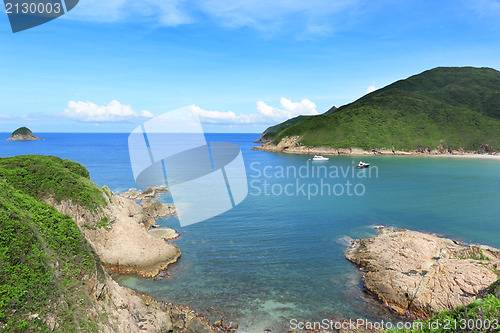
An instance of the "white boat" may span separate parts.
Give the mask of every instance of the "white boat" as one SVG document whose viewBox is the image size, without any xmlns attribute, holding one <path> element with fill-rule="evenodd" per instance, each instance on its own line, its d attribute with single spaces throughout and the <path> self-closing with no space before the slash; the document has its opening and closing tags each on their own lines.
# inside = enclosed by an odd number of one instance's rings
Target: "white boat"
<svg viewBox="0 0 500 333">
<path fill-rule="evenodd" d="M 368 168 L 370 165 L 370 163 L 367 163 L 360 161 L 356 167 L 357 168 Z"/>
<path fill-rule="evenodd" d="M 326 161 L 330 159 L 328 158 L 324 157 L 320 155 L 315 155 L 312 160 L 315 161 Z"/>
</svg>

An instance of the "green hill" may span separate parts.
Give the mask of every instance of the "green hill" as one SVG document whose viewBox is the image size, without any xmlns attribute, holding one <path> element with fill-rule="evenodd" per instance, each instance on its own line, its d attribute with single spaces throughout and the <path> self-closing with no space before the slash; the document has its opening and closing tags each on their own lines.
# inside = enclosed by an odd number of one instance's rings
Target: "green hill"
<svg viewBox="0 0 500 333">
<path fill-rule="evenodd" d="M 399 150 L 411 150 L 425 148 L 434 149 L 441 145 L 450 149 L 493 151 L 500 151 L 500 72 L 490 68 L 478 68 L 466 67 L 460 68 L 446 67 L 433 69 L 397 82 L 368 94 L 352 103 L 341 107 L 332 113 L 309 117 L 283 130 L 274 138 L 273 143 L 278 143 L 283 137 L 300 136 L 300 143 L 307 146 L 322 146 L 334 148 L 361 148 L 366 150 L 385 148 Z"/>
<path fill-rule="evenodd" d="M 58 325 L 55 331 L 62 332 L 87 332 L 98 331 L 95 321 L 90 318 L 86 312 L 86 305 L 92 303 L 83 281 L 85 277 L 96 276 L 102 281 L 105 275 L 99 260 L 79 230 L 75 222 L 41 200 L 51 195 L 56 201 L 64 199 L 71 199 L 92 210 L 100 209 L 105 203 L 102 191 L 90 181 L 88 171 L 80 164 L 54 157 L 29 155 L 6 158 L 0 158 L 0 332 L 42 332 L 53 331 L 49 326 L 50 318 Z"/>
</svg>

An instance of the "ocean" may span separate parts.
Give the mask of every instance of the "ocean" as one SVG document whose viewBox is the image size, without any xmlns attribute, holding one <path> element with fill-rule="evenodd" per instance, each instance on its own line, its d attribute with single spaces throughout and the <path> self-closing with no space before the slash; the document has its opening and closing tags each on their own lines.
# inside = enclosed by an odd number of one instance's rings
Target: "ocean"
<svg viewBox="0 0 500 333">
<path fill-rule="evenodd" d="M 364 292 L 358 268 L 346 260 L 343 254 L 349 238 L 363 238 L 375 235 L 374 226 L 383 225 L 436 233 L 467 243 L 477 243 L 500 247 L 500 193 L 500 161 L 435 157 L 362 157 L 363 161 L 371 163 L 370 169 L 358 170 L 354 168 L 361 157 L 335 156 L 324 162 L 313 162 L 310 155 L 297 155 L 252 151 L 259 134 L 206 134 L 207 140 L 233 142 L 241 146 L 249 185 L 249 194 L 243 202 L 225 213 L 197 224 L 181 227 L 175 216 L 158 220 L 159 225 L 176 229 L 182 235 L 175 241 L 180 247 L 183 257 L 168 268 L 168 276 L 153 281 L 130 276 L 116 277 L 120 284 L 150 295 L 160 300 L 185 305 L 211 318 L 224 317 L 238 324 L 241 332 L 262 332 L 265 327 L 281 332 L 289 328 L 291 320 L 303 321 L 336 320 L 343 318 L 366 318 L 372 320 L 398 320 Z M 123 192 L 135 185 L 128 153 L 127 134 L 91 134 L 37 133 L 44 141 L 10 142 L 5 140 L 10 134 L 0 132 L 0 157 L 27 154 L 53 155 L 78 161 L 89 169 L 92 180 L 99 186 L 107 185 L 112 191 Z M 171 203 L 171 197 L 167 194 L 160 200 Z"/>
</svg>

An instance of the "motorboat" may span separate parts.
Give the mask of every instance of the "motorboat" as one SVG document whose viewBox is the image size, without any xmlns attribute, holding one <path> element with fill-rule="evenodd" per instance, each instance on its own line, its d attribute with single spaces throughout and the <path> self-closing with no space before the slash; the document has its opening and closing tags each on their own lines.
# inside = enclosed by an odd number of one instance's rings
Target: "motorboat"
<svg viewBox="0 0 500 333">
<path fill-rule="evenodd" d="M 360 161 L 356 167 L 357 168 L 368 168 L 370 165 L 370 163 L 367 163 Z"/>
<path fill-rule="evenodd" d="M 313 159 L 311 160 L 316 161 L 325 161 L 329 160 L 329 158 L 321 156 L 322 155 L 314 155 Z"/>
</svg>

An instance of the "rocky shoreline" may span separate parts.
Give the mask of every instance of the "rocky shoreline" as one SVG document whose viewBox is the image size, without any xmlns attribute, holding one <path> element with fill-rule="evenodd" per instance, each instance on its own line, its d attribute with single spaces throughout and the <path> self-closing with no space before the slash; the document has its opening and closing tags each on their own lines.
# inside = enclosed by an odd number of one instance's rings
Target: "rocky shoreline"
<svg viewBox="0 0 500 333">
<path fill-rule="evenodd" d="M 305 146 L 299 143 L 301 137 L 296 136 L 283 138 L 277 145 L 270 142 L 265 143 L 260 146 L 253 147 L 252 150 L 298 154 L 321 155 L 341 155 L 364 156 L 458 156 L 483 157 L 483 156 L 500 158 L 500 154 L 495 153 L 488 145 L 483 146 L 480 151 L 466 151 L 462 149 L 457 150 L 453 150 L 443 146 L 440 146 L 436 149 L 422 148 L 418 150 L 406 151 L 401 151 L 390 149 L 373 149 L 369 151 L 357 148 L 340 148 L 338 149 L 326 147 L 311 147 Z"/>
<path fill-rule="evenodd" d="M 179 236 L 175 230 L 167 228 L 156 228 L 155 218 L 175 213 L 175 207 L 171 204 L 163 204 L 152 200 L 160 194 L 167 192 L 166 188 L 154 188 L 143 191 L 131 189 L 122 196 L 113 193 L 105 186 L 103 194 L 108 205 L 101 211 L 90 211 L 68 200 L 58 203 L 52 198 L 46 198 L 45 202 L 57 209 L 61 213 L 70 216 L 75 222 L 100 259 L 103 267 L 108 271 L 123 274 L 135 274 L 144 278 L 155 278 L 180 258 L 181 252 L 178 245 L 166 242 Z M 140 332 L 170 332 L 211 333 L 233 331 L 212 326 L 206 318 L 185 306 L 159 302 L 149 296 L 118 285 L 107 273 L 101 279 L 96 276 L 86 278 L 84 282 L 88 293 L 95 302 L 87 306 L 88 317 L 96 319 L 108 315 L 108 322 L 99 329 L 103 332 Z"/>
<path fill-rule="evenodd" d="M 450 310 L 470 303 L 480 296 L 482 292 L 499 278 L 500 268 L 500 250 L 485 245 L 467 245 L 436 235 L 401 229 L 377 227 L 378 235 L 373 238 L 352 240 L 344 256 L 360 267 L 366 290 L 371 293 L 384 305 L 400 316 L 425 319 L 443 310 Z"/>
</svg>

